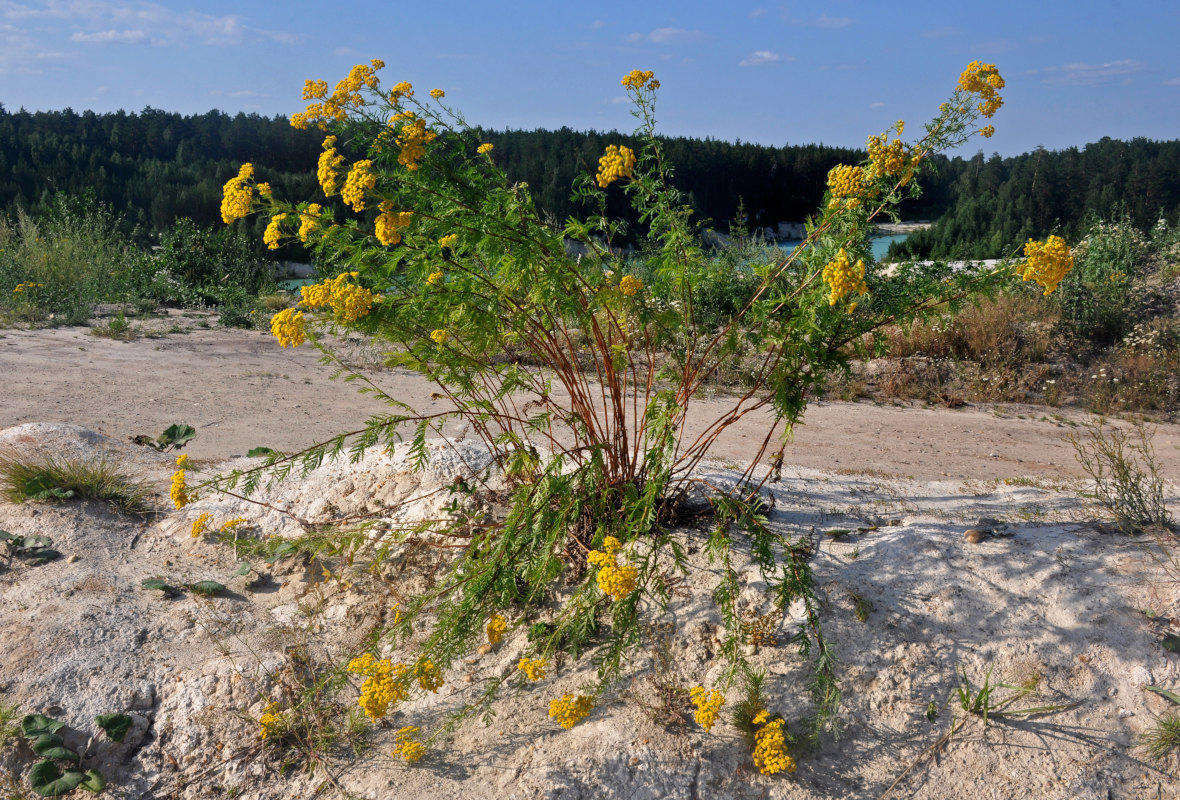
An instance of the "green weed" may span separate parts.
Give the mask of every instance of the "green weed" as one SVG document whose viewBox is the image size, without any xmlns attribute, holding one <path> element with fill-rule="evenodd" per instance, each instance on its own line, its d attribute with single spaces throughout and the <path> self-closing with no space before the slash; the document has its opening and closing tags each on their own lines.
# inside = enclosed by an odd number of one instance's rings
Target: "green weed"
<svg viewBox="0 0 1180 800">
<path fill-rule="evenodd" d="M 138 512 L 147 509 L 150 492 L 145 485 L 128 476 L 117 461 L 104 456 L 95 461 L 44 456 L 34 458 L 22 455 L 13 449 L 0 450 L 0 495 L 16 505 L 28 501 L 50 501 L 72 499 L 91 499 L 105 501 L 125 512 Z"/>
</svg>

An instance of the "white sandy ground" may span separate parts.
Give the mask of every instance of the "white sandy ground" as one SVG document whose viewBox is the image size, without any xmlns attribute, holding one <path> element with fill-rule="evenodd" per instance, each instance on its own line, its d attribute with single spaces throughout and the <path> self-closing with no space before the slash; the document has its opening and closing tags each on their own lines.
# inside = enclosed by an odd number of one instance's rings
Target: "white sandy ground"
<svg viewBox="0 0 1180 800">
<path fill-rule="evenodd" d="M 285 675 L 301 670 L 300 648 L 318 662 L 352 655 L 394 602 L 389 592 L 359 574 L 325 579 L 318 565 L 281 564 L 261 590 L 249 590 L 228 547 L 188 535 L 197 513 L 247 517 L 266 533 L 291 533 L 299 526 L 265 508 L 215 496 L 153 520 L 127 516 L 94 502 L 0 505 L 0 528 L 17 535 L 46 534 L 66 557 L 42 566 L 0 563 L 0 702 L 51 714 L 70 724 L 64 735 L 109 780 L 112 796 L 134 798 L 422 797 L 448 795 L 478 798 L 875 798 L 946 733 L 958 713 L 950 698 L 957 669 L 1015 684 L 1039 677 L 1037 694 L 1011 707 L 1078 703 L 1067 711 L 971 723 L 902 779 L 892 798 L 1164 798 L 1180 796 L 1177 760 L 1152 764 L 1137 740 L 1171 705 L 1145 685 L 1180 691 L 1180 657 L 1161 648 L 1163 636 L 1180 632 L 1180 576 L 1160 561 L 1157 540 L 1109 533 L 1075 490 L 1079 471 L 1062 436 L 1078 416 L 1028 408 L 946 410 L 828 403 L 809 410 L 774 494 L 771 524 L 785 534 L 818 542 L 812 565 L 823 602 L 823 622 L 840 660 L 842 734 L 796 750 L 797 773 L 768 779 L 754 770 L 746 744 L 724 718 L 707 736 L 690 720 L 683 732 L 653 723 L 634 696 L 650 698 L 654 645 L 628 667 L 631 678 L 572 731 L 562 730 L 546 716 L 549 699 L 590 679 L 589 658 L 566 663 L 549 679 L 498 699 L 491 727 L 474 720 L 412 768 L 389 759 L 395 729 L 410 723 L 425 727 L 473 696 L 484 678 L 513 669 L 526 640 L 515 627 L 496 649 L 456 664 L 439 694 L 415 699 L 374 732 L 372 750 L 313 774 L 287 773 L 259 754 L 257 721 L 268 698 L 281 698 Z M 369 411 L 349 387 L 328 383 L 308 352 L 282 352 L 256 333 L 209 331 L 122 343 L 88 337 L 82 329 L 2 333 L 0 364 L 9 386 L 0 405 L 0 446 L 75 457 L 111 457 L 165 492 L 173 459 L 126 443 L 133 433 L 157 433 L 171 422 L 191 422 L 200 432 L 188 450 L 211 468 L 257 444 L 292 450 L 363 419 Z M 448 482 L 478 451 L 438 443 L 432 470 L 416 476 L 401 459 L 373 451 L 358 465 L 326 464 L 311 476 L 274 487 L 260 499 L 317 519 L 398 505 Z M 717 616 L 708 598 L 717 574 L 698 549 L 667 614 L 674 673 L 685 685 L 712 685 L 719 675 Z M 769 703 L 797 731 L 806 712 L 805 666 L 787 640 L 790 619 L 778 629 L 780 643 L 751 656 L 770 673 Z M 139 587 L 150 576 L 176 584 L 210 578 L 229 585 L 227 596 L 167 599 Z M 1179 513 L 1177 426 L 1161 426 L 1155 437 L 1173 514 Z M 423 587 L 421 556 L 395 551 L 387 563 L 395 592 Z M 95 735 L 94 715 L 112 711 L 131 713 L 136 725 L 121 746 Z M 714 481 L 731 481 L 747 445 L 739 433 L 707 470 Z M 743 605 L 760 612 L 758 572 L 742 552 Z M 982 517 L 997 518 L 1005 534 L 969 545 L 962 535 Z M 438 493 L 390 514 L 410 519 L 436 514 L 444 497 Z M 30 753 L 10 747 L 0 753 L 0 768 L 24 774 Z M 385 374 L 383 380 L 418 392 L 413 377 Z M 823 535 L 833 529 L 875 528 L 837 538 Z M 705 534 L 686 528 L 684 538 L 699 548 Z M 855 615 L 855 598 L 868 602 L 865 622 Z"/>
</svg>

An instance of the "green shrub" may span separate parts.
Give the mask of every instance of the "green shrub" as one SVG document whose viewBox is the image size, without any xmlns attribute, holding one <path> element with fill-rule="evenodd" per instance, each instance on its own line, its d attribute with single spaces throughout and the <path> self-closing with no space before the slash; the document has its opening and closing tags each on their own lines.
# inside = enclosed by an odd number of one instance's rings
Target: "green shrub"
<svg viewBox="0 0 1180 800">
<path fill-rule="evenodd" d="M 553 698 L 549 715 L 566 728 L 590 713 L 596 697 L 620 680 L 647 627 L 667 609 L 675 586 L 686 576 L 690 534 L 677 526 L 678 504 L 691 494 L 709 496 L 712 526 L 702 549 L 718 574 L 712 596 L 723 624 L 721 684 L 759 682 L 743 650 L 749 630 L 737 604 L 746 582 L 733 557 L 739 548 L 754 560 L 772 620 L 801 609 L 791 639 L 809 661 L 813 735 L 832 722 L 840 699 L 834 651 L 824 636 L 806 540 L 794 541 L 768 523 L 761 475 L 826 375 L 847 365 L 849 348 L 887 326 L 950 306 L 1009 281 L 1013 271 L 915 264 L 877 270 L 868 239 L 874 220 L 917 192 L 913 178 L 933 153 L 967 141 L 999 106 L 1003 82 L 993 65 L 971 64 L 934 122 L 913 142 L 902 141 L 903 124 L 869 140 L 866 163 L 832 169 L 822 209 L 809 221 L 806 242 L 792 253 L 738 248 L 715 258 L 698 237 L 655 130 L 656 79 L 638 70 L 623 78 L 639 123 L 637 151 L 610 144 L 594 172 L 580 175 L 573 191 L 593 216 L 557 227 L 539 213 L 525 186 L 508 181 L 487 144 L 435 92 L 420 102 L 406 82 L 382 91 L 373 66 L 357 65 L 330 97 L 325 83 L 307 82 L 308 111 L 291 118 L 296 127 L 322 122 L 330 130 L 318 168 L 324 202 L 283 201 L 259 184 L 249 163 L 225 185 L 222 213 L 227 224 L 257 211 L 270 218 L 263 239 L 273 248 L 298 238 L 316 250 L 318 263 L 347 265 L 305 290 L 299 306 L 275 313 L 271 329 L 283 347 L 310 340 L 332 357 L 322 333 L 347 329 L 370 335 L 386 351 L 389 364 L 415 370 L 435 382 L 453 410 L 420 414 L 365 383 L 393 408 L 358 432 L 214 481 L 210 487 L 248 495 L 268 475 L 277 478 L 347 450 L 358 459 L 368 447 L 399 448 L 404 430 L 413 464 L 422 467 L 428 458 L 427 437 L 457 419 L 488 447 L 499 478 L 482 471 L 454 479 L 452 517 L 383 532 L 388 541 L 448 548 L 429 592 L 407 598 L 384 637 L 413 646 L 410 663 L 396 665 L 365 652 L 348 669 L 366 677 L 360 703 L 374 720 L 412 692 L 437 690 L 446 670 L 486 640 L 494 645 L 509 624 L 532 633 L 519 670 L 496 677 L 457 717 L 485 711 L 499 690 L 542 678 L 546 665 L 591 651 L 599 679 L 582 694 Z M 723 430 L 759 410 L 772 420 L 744 475 L 728 489 L 696 471 Z M 688 413 L 703 385 L 751 354 L 750 387 L 696 437 L 681 437 Z M 618 245 L 624 226 L 606 213 L 621 193 L 647 227 L 639 262 L 625 260 Z M 779 719 L 763 708 L 750 718 L 766 764 L 787 764 Z M 1067 248 L 1057 248 L 1038 266 L 1037 282 L 1053 286 L 1069 265 Z M 398 746 L 408 761 L 422 754 L 417 740 Z M 503 514 L 467 513 L 468 504 L 502 507 Z M 367 156 L 350 164 L 337 141 Z"/>
<path fill-rule="evenodd" d="M 1148 239 L 1125 217 L 1113 222 L 1099 221 L 1091 226 L 1085 238 L 1074 248 L 1075 268 L 1060 284 L 1057 301 L 1061 311 L 1061 324 L 1068 333 L 1092 344 L 1102 346 L 1114 344 L 1129 332 L 1138 318 L 1139 306 L 1144 291 L 1143 268 L 1149 249 Z"/>
<path fill-rule="evenodd" d="M 121 231 L 119 218 L 91 197 L 73 197 L 58 193 L 43 218 L 36 219 L 19 209 L 14 220 L 0 220 L 0 312 L 24 323 L 82 324 L 89 319 L 94 305 L 100 302 L 127 302 L 136 296 L 134 265 L 135 251 Z"/>
</svg>

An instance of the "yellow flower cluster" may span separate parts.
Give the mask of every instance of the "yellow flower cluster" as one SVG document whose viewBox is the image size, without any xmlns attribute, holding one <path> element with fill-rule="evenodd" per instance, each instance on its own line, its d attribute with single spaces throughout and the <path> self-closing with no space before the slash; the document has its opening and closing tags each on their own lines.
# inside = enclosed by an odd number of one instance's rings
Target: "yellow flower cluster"
<svg viewBox="0 0 1180 800">
<path fill-rule="evenodd" d="M 549 707 L 549 716 L 555 719 L 563 728 L 570 729 L 589 714 L 594 706 L 593 698 L 588 696 L 565 693 L 561 698 L 552 700 Z"/>
<path fill-rule="evenodd" d="M 537 659 L 521 658 L 518 664 L 518 670 L 524 672 L 529 681 L 536 681 L 543 680 L 546 676 L 547 662 L 543 659 Z"/>
<path fill-rule="evenodd" d="M 300 241 L 306 243 L 310 235 L 320 227 L 319 215 L 323 212 L 320 204 L 312 203 L 308 205 L 307 209 L 299 214 L 301 223 L 298 232 Z"/>
<path fill-rule="evenodd" d="M 783 727 L 785 723 L 782 718 L 770 719 L 768 711 L 762 710 L 751 720 L 754 724 L 760 726 L 755 733 L 755 747 L 753 753 L 753 761 L 763 775 L 771 775 L 783 771 L 794 772 L 796 768 L 795 760 L 788 754 Z"/>
<path fill-rule="evenodd" d="M 483 155 L 489 153 L 494 149 L 494 145 L 490 143 L 482 143 L 477 148 L 477 154 Z"/>
<path fill-rule="evenodd" d="M 366 191 L 371 191 L 376 185 L 377 179 L 372 170 L 372 162 L 366 159 L 356 162 L 349 171 L 345 184 L 341 191 L 341 198 L 357 212 L 364 210 L 365 206 L 364 200 Z"/>
<path fill-rule="evenodd" d="M 176 466 L 187 469 L 189 467 L 190 459 L 189 454 L 180 454 L 176 460 Z"/>
<path fill-rule="evenodd" d="M 994 126 L 989 124 L 980 129 L 979 134 L 984 138 L 990 138 L 994 135 L 995 131 Z"/>
<path fill-rule="evenodd" d="M 219 531 L 223 533 L 231 532 L 237 527 L 246 525 L 249 522 L 247 518 L 239 517 L 238 518 L 234 518 L 227 521 L 221 525 Z"/>
<path fill-rule="evenodd" d="M 863 260 L 858 260 L 855 265 L 850 265 L 850 260 L 845 250 L 841 248 L 836 257 L 825 266 L 823 272 L 823 279 L 829 286 L 829 305 L 833 306 L 840 300 L 853 291 L 863 295 L 867 290 L 864 280 L 865 271 Z"/>
<path fill-rule="evenodd" d="M 870 177 L 861 166 L 839 165 L 830 170 L 828 174 L 828 187 L 832 196 L 829 207 L 833 208 L 843 204 L 850 208 L 858 207 L 863 199 L 874 197 L 878 192 L 871 184 Z"/>
<path fill-rule="evenodd" d="M 359 90 L 365 86 L 375 90 L 379 83 L 375 73 L 385 66 L 379 59 L 373 59 L 369 65 L 357 65 L 352 68 L 348 76 L 337 84 L 331 96 L 327 96 L 327 83 L 323 81 L 306 80 L 303 92 L 303 98 L 309 100 L 322 100 L 322 102 L 310 103 L 303 112 L 294 114 L 291 119 L 291 125 L 304 130 L 314 123 L 325 130 L 329 121 L 344 121 L 347 117 L 348 106 L 359 107 L 365 104 Z"/>
<path fill-rule="evenodd" d="M 417 119 L 410 124 L 404 126 L 399 133 L 396 142 L 400 150 L 398 162 L 410 170 L 416 170 L 425 154 L 425 146 L 436 139 L 437 134 L 427 128 L 425 120 Z"/>
<path fill-rule="evenodd" d="M 310 286 L 301 287 L 301 304 L 309 309 L 330 307 L 339 321 L 347 325 L 369 314 L 375 297 L 369 289 L 350 283 L 350 279 L 358 277 L 359 273 L 355 271 L 341 274 L 335 277 Z M 272 319 L 272 332 L 275 325 Z"/>
<path fill-rule="evenodd" d="M 260 195 L 261 196 L 269 199 L 273 193 L 271 185 L 267 182 L 257 183 L 257 188 Z"/>
<path fill-rule="evenodd" d="M 1003 101 L 997 90 L 1005 88 L 1005 81 L 999 73 L 994 64 L 988 64 L 975 60 L 970 63 L 960 76 L 958 86 L 963 91 L 977 94 L 981 97 L 977 108 L 984 117 L 991 118 L 1002 105 Z"/>
<path fill-rule="evenodd" d="M 505 631 L 507 630 L 507 623 L 501 615 L 497 614 L 491 617 L 486 627 L 486 632 L 489 643 L 493 645 L 498 644 L 501 640 Z"/>
<path fill-rule="evenodd" d="M 414 94 L 411 82 L 406 81 L 401 81 L 394 86 L 390 94 L 390 103 L 397 104 L 401 98 L 412 98 Z"/>
<path fill-rule="evenodd" d="M 323 142 L 324 152 L 319 156 L 317 170 L 317 178 L 326 196 L 330 197 L 334 195 L 338 189 L 339 171 L 345 160 L 343 156 L 338 155 L 334 147 L 336 140 L 336 136 L 327 136 Z"/>
<path fill-rule="evenodd" d="M 1024 281 L 1032 280 L 1045 288 L 1044 295 L 1052 293 L 1066 274 L 1072 270 L 1074 261 L 1070 248 L 1061 237 L 1052 235 L 1043 243 L 1031 239 L 1025 244 L 1024 253 L 1026 260 L 1018 266 Z"/>
<path fill-rule="evenodd" d="M 443 684 L 443 678 L 441 673 L 429 658 L 424 660 L 415 667 L 415 674 L 422 689 L 436 693 Z"/>
<path fill-rule="evenodd" d="M 622 277 L 619 283 L 619 289 L 626 297 L 634 296 L 642 290 L 644 284 L 641 280 L 630 275 L 627 275 Z"/>
<path fill-rule="evenodd" d="M 306 339 L 304 328 L 304 313 L 291 307 L 281 311 L 272 316 L 270 327 L 272 335 L 278 340 L 281 347 L 299 347 Z"/>
<path fill-rule="evenodd" d="M 273 215 L 264 231 L 263 237 L 263 241 L 267 244 L 268 248 L 273 250 L 279 248 L 283 234 L 281 227 L 288 214 L 280 212 Z"/>
<path fill-rule="evenodd" d="M 401 229 L 409 226 L 412 218 L 412 212 L 407 211 L 393 212 L 394 203 L 388 199 L 379 204 L 380 213 L 375 221 L 375 234 L 379 242 L 385 246 L 397 245 L 402 239 Z"/>
<path fill-rule="evenodd" d="M 192 538 L 197 538 L 209 530 L 213 517 L 212 513 L 201 513 L 192 524 L 191 534 Z"/>
<path fill-rule="evenodd" d="M 430 337 L 435 343 L 440 345 L 445 343 L 449 338 L 449 333 L 444 329 L 435 329 L 430 333 Z"/>
<path fill-rule="evenodd" d="M 695 720 L 706 732 L 710 732 L 718 717 L 725 701 L 723 695 L 715 689 L 707 692 L 702 685 L 690 688 L 691 701 L 696 708 L 694 715 Z"/>
<path fill-rule="evenodd" d="M 352 660 L 347 667 L 348 672 L 366 676 L 358 702 L 370 720 L 375 721 L 386 715 L 389 706 L 395 705 L 408 697 L 408 693 L 404 685 L 403 679 L 407 668 L 404 664 L 393 665 L 389 659 L 378 660 L 370 652 Z"/>
<path fill-rule="evenodd" d="M 259 720 L 260 728 L 260 737 L 264 740 L 279 731 L 283 721 L 283 717 L 281 713 L 274 713 L 279 708 L 278 703 L 272 702 L 267 705 Z"/>
<path fill-rule="evenodd" d="M 625 146 L 608 145 L 604 156 L 599 159 L 599 166 L 596 178 L 599 186 L 604 188 L 619 179 L 631 177 L 636 163 L 636 158 L 633 151 Z"/>
<path fill-rule="evenodd" d="M 625 87 L 638 90 L 646 87 L 653 90 L 660 88 L 660 82 L 654 78 L 652 71 L 633 70 L 621 79 L 621 84 Z"/>
<path fill-rule="evenodd" d="M 254 174 L 253 164 L 245 163 L 240 167 L 238 175 L 226 182 L 223 188 L 223 197 L 221 205 L 221 213 L 223 221 L 228 224 L 249 214 L 251 202 L 253 198 L 253 189 L 247 184 Z"/>
<path fill-rule="evenodd" d="M 445 92 L 440 89 L 436 88 L 429 91 L 432 98 L 437 100 L 445 97 Z"/>
<path fill-rule="evenodd" d="M 415 738 L 420 732 L 419 727 L 410 725 L 399 729 L 395 735 L 397 745 L 391 754 L 395 758 L 400 757 L 411 763 L 416 761 L 425 755 L 426 750 L 425 745 Z"/>
<path fill-rule="evenodd" d="M 44 288 L 45 284 L 29 282 L 23 282 L 17 284 L 13 290 L 13 294 L 17 295 L 27 290 L 39 288 Z"/>
<path fill-rule="evenodd" d="M 899 137 L 904 129 L 904 121 L 899 120 L 896 125 L 897 137 L 890 143 L 886 134 L 870 137 L 867 142 L 870 162 L 866 175 L 869 179 L 900 176 L 900 185 L 905 186 L 912 180 L 921 157 L 918 153 L 912 153 Z"/>
<path fill-rule="evenodd" d="M 427 281 L 428 285 L 438 285 L 442 283 L 445 277 L 445 273 L 440 270 L 432 273 L 428 276 Z"/>
<path fill-rule="evenodd" d="M 314 80 L 306 80 L 302 95 L 303 100 L 323 99 L 327 95 L 328 89 L 328 85 L 326 81 L 322 80 Z"/>
<path fill-rule="evenodd" d="M 186 481 L 186 473 L 184 469 L 179 469 L 173 474 L 170 492 L 170 498 L 174 503 L 176 509 L 180 509 L 191 503 L 196 499 L 195 495 L 189 493 Z"/>
<path fill-rule="evenodd" d="M 452 233 L 442 237 L 437 241 L 441 248 L 454 248 L 458 240 L 458 235 Z"/>
<path fill-rule="evenodd" d="M 600 567 L 596 576 L 596 582 L 600 590 L 616 600 L 620 600 L 628 596 L 635 590 L 638 576 L 638 569 L 632 565 L 619 566 L 617 552 L 622 547 L 617 537 L 607 536 L 604 540 L 603 551 L 591 550 L 587 556 L 588 563 Z"/>
</svg>

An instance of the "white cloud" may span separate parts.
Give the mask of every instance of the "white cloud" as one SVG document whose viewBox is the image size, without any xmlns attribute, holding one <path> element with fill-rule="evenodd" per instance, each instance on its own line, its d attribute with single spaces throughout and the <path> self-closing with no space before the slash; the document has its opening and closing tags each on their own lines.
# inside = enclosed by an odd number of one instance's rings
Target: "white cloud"
<svg viewBox="0 0 1180 800">
<path fill-rule="evenodd" d="M 664 27 L 655 29 L 646 34 L 632 33 L 627 37 L 627 41 L 631 43 L 647 42 L 655 44 L 666 45 L 684 44 L 700 41 L 707 37 L 704 32 L 696 30 Z"/>
<path fill-rule="evenodd" d="M 755 8 L 749 12 L 748 16 L 751 18 L 759 18 L 765 15 L 767 9 L 763 8 Z"/>
<path fill-rule="evenodd" d="M 73 30 L 70 40 L 81 43 L 104 43 L 182 45 L 194 42 L 207 45 L 231 46 L 264 39 L 293 44 L 299 39 L 293 34 L 250 27 L 237 15 L 218 16 L 187 9 L 173 9 L 151 2 L 140 0 L 46 0 L 38 4 L 21 4 L 5 0 L 0 0 L 0 18 L 12 20 L 35 19 L 68 23 Z"/>
<path fill-rule="evenodd" d="M 1130 76 L 1143 72 L 1147 65 L 1137 60 L 1126 59 L 1098 64 L 1072 63 L 1059 66 L 1048 67 L 1044 69 L 1046 83 L 1053 84 L 1084 86 L 1093 86 L 1111 82 L 1119 78 L 1124 85 L 1129 82 Z"/>
<path fill-rule="evenodd" d="M 879 101 L 870 104 L 869 107 L 871 109 L 877 109 L 885 107 L 886 103 Z"/>
<path fill-rule="evenodd" d="M 787 24 L 800 27 L 807 27 L 825 29 L 834 29 L 846 27 L 854 24 L 855 20 L 848 17 L 833 17 L 823 13 L 819 17 L 808 19 L 791 17 L 788 11 L 784 10 L 781 15 L 782 21 Z"/>
<path fill-rule="evenodd" d="M 602 19 L 596 19 L 591 23 L 590 28 L 593 30 L 598 30 L 604 27 L 605 23 Z"/>
<path fill-rule="evenodd" d="M 1173 78 L 1163 81 L 1163 85 L 1172 86 L 1180 86 L 1180 77 Z"/>
<path fill-rule="evenodd" d="M 144 42 L 147 38 L 147 34 L 142 30 L 112 30 L 90 33 L 75 33 L 69 38 L 75 42 L 114 44 L 138 44 Z"/>
<path fill-rule="evenodd" d="M 742 59 L 739 63 L 739 67 L 754 67 L 795 60 L 793 57 L 770 51 L 762 50 L 754 52 Z"/>
</svg>

